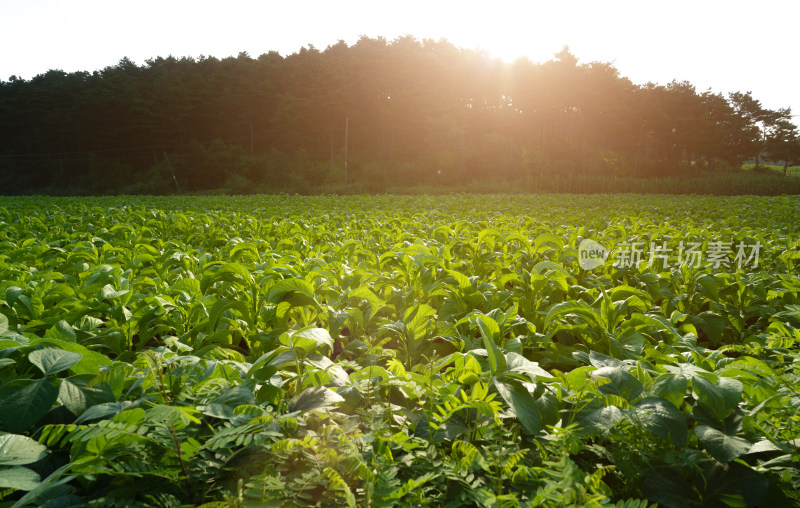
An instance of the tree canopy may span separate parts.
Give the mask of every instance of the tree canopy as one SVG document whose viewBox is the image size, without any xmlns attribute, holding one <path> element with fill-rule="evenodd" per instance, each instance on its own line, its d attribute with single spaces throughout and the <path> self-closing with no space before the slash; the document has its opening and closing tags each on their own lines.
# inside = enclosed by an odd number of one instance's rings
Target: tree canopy
<svg viewBox="0 0 800 508">
<path fill-rule="evenodd" d="M 609 63 L 582 62 L 565 48 L 544 64 L 522 58 L 508 64 L 479 50 L 464 50 L 446 41 L 418 40 L 409 36 L 391 40 L 363 37 L 351 46 L 342 41 L 323 50 L 308 46 L 285 58 L 274 51 L 253 58 L 245 52 L 229 59 L 157 57 L 138 66 L 127 58 L 100 71 L 68 73 L 54 69 L 28 80 L 13 78 L 0 84 L 0 194 L 66 190 L 77 192 L 172 192 L 172 173 L 183 189 L 200 190 L 224 187 L 294 189 L 336 183 L 343 167 L 346 117 L 350 179 L 380 185 L 446 184 L 484 178 L 512 181 L 532 174 L 579 173 L 625 176 L 667 175 L 716 169 L 766 157 L 788 161 L 798 160 L 798 133 L 788 109 L 768 110 L 748 92 L 722 94 L 698 91 L 688 82 L 634 84 Z"/>
</svg>

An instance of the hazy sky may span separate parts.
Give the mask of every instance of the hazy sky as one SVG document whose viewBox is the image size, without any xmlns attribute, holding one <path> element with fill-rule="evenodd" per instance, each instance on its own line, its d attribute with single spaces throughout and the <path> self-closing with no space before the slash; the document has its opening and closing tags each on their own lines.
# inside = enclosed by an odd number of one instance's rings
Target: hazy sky
<svg viewBox="0 0 800 508">
<path fill-rule="evenodd" d="M 610 0 L 484 1 L 329 1 L 181 0 L 0 0 L 0 79 L 7 80 L 12 74 L 27 79 L 51 69 L 94 71 L 115 64 L 125 55 L 139 65 L 150 57 L 211 55 L 222 58 L 246 51 L 254 57 L 273 49 L 286 56 L 311 43 L 321 50 L 341 39 L 351 45 L 362 35 L 391 39 L 408 33 L 418 38 L 446 39 L 462 48 L 480 48 L 509 61 L 524 55 L 536 62 L 546 61 L 566 44 L 581 62 L 597 61 L 610 62 L 635 83 L 654 82 L 664 84 L 674 79 L 691 81 L 700 92 L 710 88 L 715 92 L 749 91 L 768 108 L 790 107 L 800 115 L 800 37 L 797 33 L 800 0 L 695 0 L 645 1 Z"/>
</svg>

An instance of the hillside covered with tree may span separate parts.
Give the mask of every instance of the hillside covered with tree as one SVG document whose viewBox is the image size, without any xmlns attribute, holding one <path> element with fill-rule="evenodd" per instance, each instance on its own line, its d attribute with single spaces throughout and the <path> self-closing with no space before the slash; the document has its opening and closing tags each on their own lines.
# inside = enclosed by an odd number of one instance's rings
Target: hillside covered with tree
<svg viewBox="0 0 800 508">
<path fill-rule="evenodd" d="M 168 193 L 176 190 L 195 191 L 224 188 L 235 190 L 296 191 L 342 184 L 347 137 L 348 179 L 368 190 L 382 191 L 386 186 L 444 185 L 481 179 L 516 181 L 535 175 L 578 174 L 639 177 L 693 174 L 740 166 L 745 160 L 772 160 L 791 165 L 800 161 L 800 139 L 788 109 L 768 110 L 749 93 L 734 92 L 727 95 L 699 91 L 689 82 L 634 84 L 609 63 L 582 63 L 565 48 L 544 64 L 521 59 L 509 64 L 477 50 L 463 50 L 446 41 L 362 37 L 355 45 L 340 42 L 322 51 L 310 46 L 285 58 L 273 51 L 254 58 L 243 52 L 237 58 L 154 58 L 139 66 L 127 59 L 101 71 L 64 73 L 55 69 L 26 81 L 13 77 L 0 84 L 0 193 Z"/>
</svg>

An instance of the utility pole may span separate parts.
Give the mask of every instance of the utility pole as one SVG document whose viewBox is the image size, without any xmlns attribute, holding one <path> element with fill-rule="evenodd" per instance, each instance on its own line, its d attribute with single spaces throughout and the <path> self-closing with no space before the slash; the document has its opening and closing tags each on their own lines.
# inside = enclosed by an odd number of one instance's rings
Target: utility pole
<svg viewBox="0 0 800 508">
<path fill-rule="evenodd" d="M 249 123 L 250 131 L 250 156 L 252 157 L 254 153 L 254 130 L 252 118 Z"/>
<path fill-rule="evenodd" d="M 345 136 L 345 152 L 344 163 L 345 185 L 345 193 L 347 193 L 348 176 L 347 171 L 348 173 L 348 146 L 349 124 L 349 117 L 346 117 Z"/>
<path fill-rule="evenodd" d="M 332 131 L 330 134 L 330 149 L 331 155 L 330 159 L 331 167 L 331 174 L 334 174 L 335 168 L 335 160 L 334 139 L 334 135 Z"/>
<path fill-rule="evenodd" d="M 175 183 L 178 194 L 181 195 L 181 192 L 175 175 L 174 170 L 170 162 L 166 153 L 164 151 L 164 155 L 169 167 L 170 168 L 174 183 Z"/>
</svg>

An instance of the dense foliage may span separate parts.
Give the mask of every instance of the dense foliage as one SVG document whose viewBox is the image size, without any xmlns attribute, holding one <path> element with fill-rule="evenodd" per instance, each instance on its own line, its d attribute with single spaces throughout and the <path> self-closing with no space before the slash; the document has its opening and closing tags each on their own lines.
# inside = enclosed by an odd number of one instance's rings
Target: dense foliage
<svg viewBox="0 0 800 508">
<path fill-rule="evenodd" d="M 482 196 L 434 197 L 4 198 L 0 199 L 0 506 L 453 506 L 755 506 L 784 506 L 799 501 L 800 407 L 797 365 L 800 336 L 799 200 L 795 198 L 626 196 Z M 589 238 L 614 251 L 606 263 L 591 270 L 580 269 L 579 243 Z M 664 256 L 681 244 L 706 254 L 697 263 Z M 612 262 L 612 256 L 643 251 L 641 263 Z M 737 245 L 747 246 L 747 257 L 738 259 Z"/>
<path fill-rule="evenodd" d="M 768 155 L 777 162 L 800 163 L 800 142 L 788 110 L 770 111 L 748 93 L 717 94 L 697 91 L 689 82 L 636 85 L 620 75 L 611 63 L 581 63 L 565 49 L 548 62 L 536 64 L 524 59 L 507 64 L 476 50 L 462 50 L 445 41 L 418 41 L 409 37 L 389 41 L 364 37 L 351 47 L 341 42 L 322 51 L 309 47 L 284 58 L 273 51 L 254 58 L 242 52 L 237 58 L 154 58 L 139 66 L 126 59 L 101 71 L 64 73 L 55 69 L 29 80 L 14 78 L 0 84 L 0 192 L 144 193 L 161 194 L 175 191 L 170 167 L 184 191 L 223 188 L 297 191 L 342 184 L 346 122 L 349 153 L 349 182 L 374 190 L 422 184 L 442 186 L 479 179 L 519 180 L 532 175 L 575 174 L 634 176 L 693 174 L 708 169 L 737 166 L 744 160 Z"/>
</svg>

